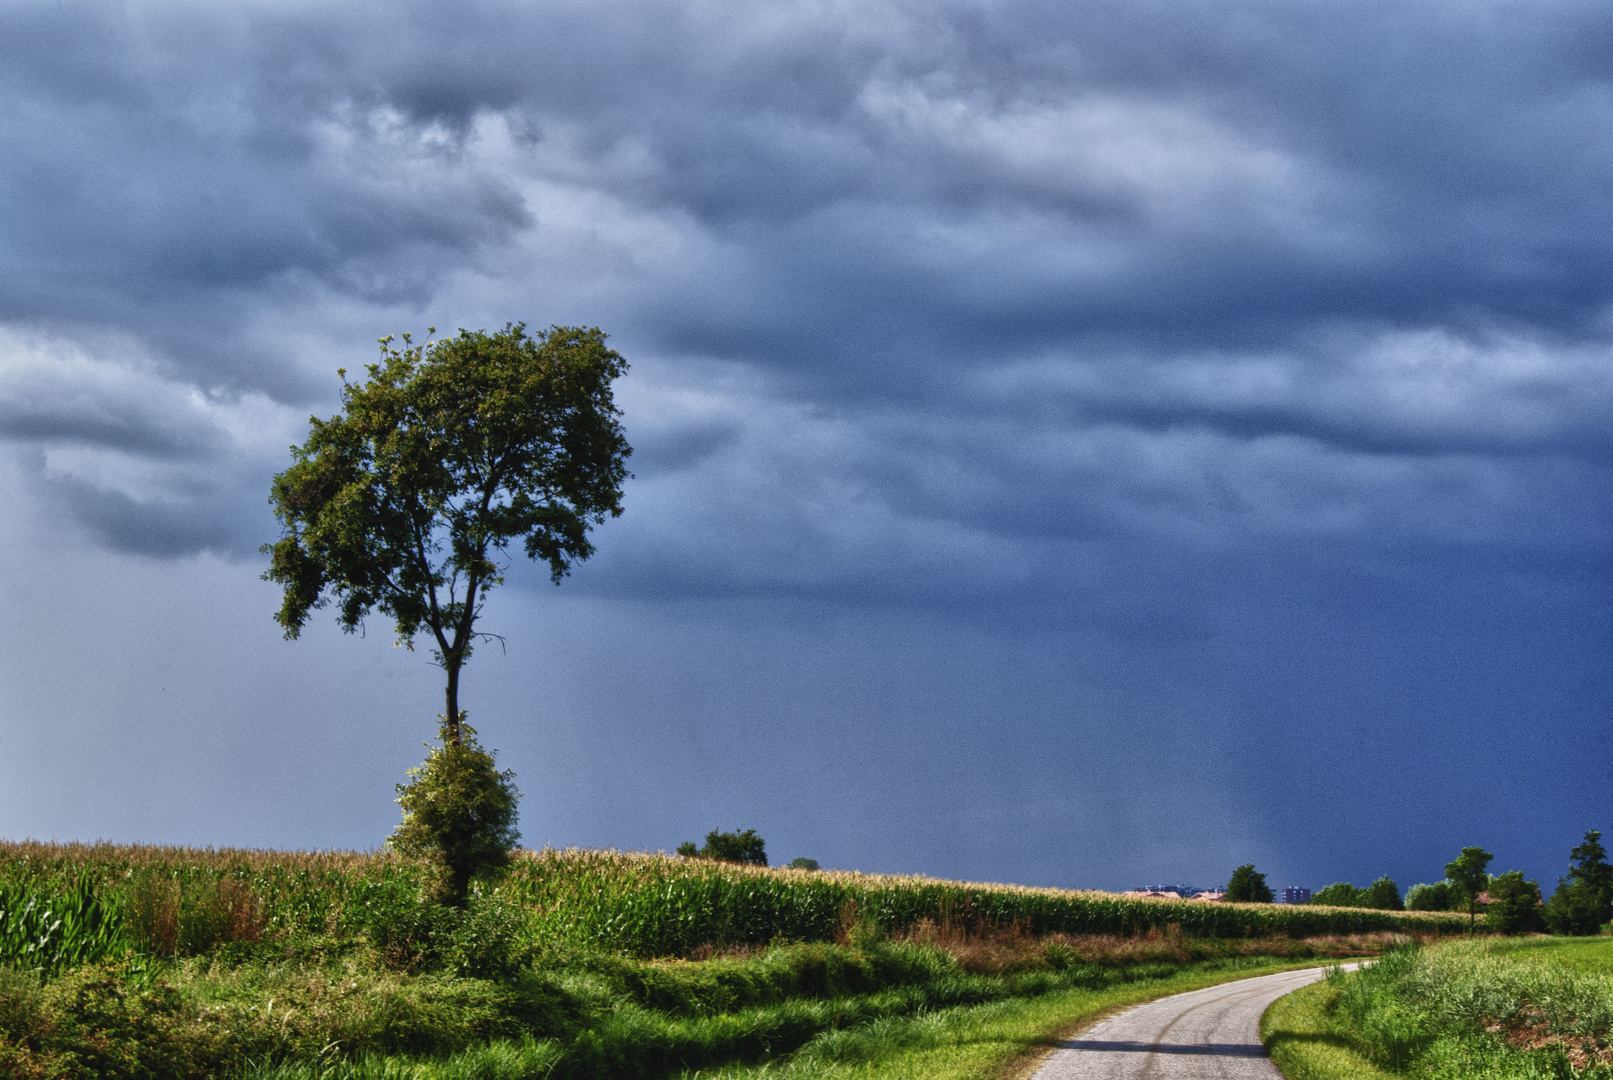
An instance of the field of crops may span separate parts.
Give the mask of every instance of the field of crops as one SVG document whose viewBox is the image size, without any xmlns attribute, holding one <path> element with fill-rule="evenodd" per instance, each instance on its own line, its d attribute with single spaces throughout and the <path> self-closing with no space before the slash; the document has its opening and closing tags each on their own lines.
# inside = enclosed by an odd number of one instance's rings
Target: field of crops
<svg viewBox="0 0 1613 1080">
<path fill-rule="evenodd" d="M 1136 936 L 1158 929 L 1203 938 L 1302 937 L 1387 931 L 1433 935 L 1462 929 L 1463 918 L 1447 914 L 1119 898 L 1112 894 L 827 871 L 772 869 L 648 854 L 573 850 L 522 852 L 490 895 L 519 918 L 524 936 L 546 947 L 572 947 L 644 957 L 688 956 L 705 947 L 844 940 L 857 927 L 884 935 L 902 934 L 927 921 L 946 933 L 1016 928 L 1020 933 Z M 308 853 L 0 843 L 0 958 L 48 967 L 94 959 L 122 949 L 160 954 L 204 952 L 215 944 L 297 935 L 353 936 L 411 905 L 421 883 L 421 869 L 389 854 Z"/>
</svg>

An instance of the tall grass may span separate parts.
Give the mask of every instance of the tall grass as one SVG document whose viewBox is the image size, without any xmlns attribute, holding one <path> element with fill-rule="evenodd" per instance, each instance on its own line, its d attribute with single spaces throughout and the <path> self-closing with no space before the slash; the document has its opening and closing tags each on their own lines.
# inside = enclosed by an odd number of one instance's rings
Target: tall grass
<svg viewBox="0 0 1613 1080">
<path fill-rule="evenodd" d="M 1506 1080 L 1546 1077 L 1613 1077 L 1613 972 L 1575 970 L 1564 964 L 1541 962 L 1536 949 L 1513 942 L 1488 940 L 1397 950 L 1356 974 L 1331 976 L 1338 995 L 1334 1017 L 1340 1028 L 1380 1067 L 1441 1080 L 1480 1076 Z"/>
</svg>

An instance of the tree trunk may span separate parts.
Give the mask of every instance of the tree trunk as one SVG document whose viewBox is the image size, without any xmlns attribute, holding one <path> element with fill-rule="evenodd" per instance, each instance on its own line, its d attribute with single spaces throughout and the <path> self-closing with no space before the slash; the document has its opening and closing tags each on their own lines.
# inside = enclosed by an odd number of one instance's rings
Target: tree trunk
<svg viewBox="0 0 1613 1080">
<path fill-rule="evenodd" d="M 445 726 L 445 743 L 451 745 L 459 745 L 461 740 L 460 731 L 460 722 L 461 714 L 458 707 L 458 688 L 460 668 L 460 660 L 455 656 L 449 654 L 444 657 L 447 672 Z"/>
</svg>

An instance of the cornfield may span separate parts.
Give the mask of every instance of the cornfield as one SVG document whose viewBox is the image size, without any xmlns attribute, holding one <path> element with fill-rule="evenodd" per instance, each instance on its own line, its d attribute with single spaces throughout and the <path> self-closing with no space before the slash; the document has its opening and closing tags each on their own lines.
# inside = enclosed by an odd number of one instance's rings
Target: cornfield
<svg viewBox="0 0 1613 1080">
<path fill-rule="evenodd" d="M 488 895 L 521 911 L 536 942 L 649 957 L 687 956 L 703 947 L 845 940 L 857 933 L 902 934 L 927 921 L 949 934 L 1014 929 L 1022 933 L 1135 936 L 1169 928 L 1191 937 L 1240 938 L 1383 932 L 1434 934 L 1461 930 L 1461 916 L 1422 913 L 1121 898 L 1111 894 L 853 873 L 754 867 L 653 854 L 548 849 L 521 853 Z M 0 844 L 0 960 L 45 968 L 87 962 L 125 949 L 154 954 L 205 950 L 218 943 L 310 935 L 355 936 L 375 918 L 371 907 L 383 898 L 418 892 L 425 879 L 422 869 L 390 854 L 277 852 L 98 845 Z"/>
<path fill-rule="evenodd" d="M 813 941 L 843 939 L 854 926 L 867 926 L 883 934 L 901 934 L 927 920 L 947 932 L 1016 928 L 1025 934 L 1138 935 L 1173 927 L 1189 937 L 1235 938 L 1390 932 L 1434 934 L 1459 930 L 1461 920 L 1443 913 L 1395 913 L 1373 910 L 1122 898 L 1113 894 L 830 871 L 774 869 L 634 853 L 548 849 L 520 857 L 499 890 L 507 898 L 532 912 L 541 934 L 550 939 L 648 957 L 687 955 L 701 945 L 763 944 L 774 940 Z"/>
</svg>

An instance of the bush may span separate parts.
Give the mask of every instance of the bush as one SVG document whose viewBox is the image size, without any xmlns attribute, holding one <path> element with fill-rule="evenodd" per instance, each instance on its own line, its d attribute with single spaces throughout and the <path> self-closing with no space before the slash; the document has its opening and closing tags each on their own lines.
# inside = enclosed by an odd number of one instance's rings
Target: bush
<svg viewBox="0 0 1613 1080">
<path fill-rule="evenodd" d="M 1407 892 L 1405 899 L 1405 909 L 1411 911 L 1451 911 L 1455 901 L 1451 885 L 1447 880 L 1435 883 L 1413 885 Z"/>
<path fill-rule="evenodd" d="M 817 860 L 805 857 L 796 857 L 787 864 L 789 868 L 815 871 L 821 869 Z"/>
<path fill-rule="evenodd" d="M 1521 871 L 1512 871 L 1492 878 L 1488 892 L 1490 902 L 1485 915 L 1487 926 L 1494 931 L 1505 934 L 1527 933 L 1542 928 L 1542 918 L 1539 906 L 1540 889 L 1537 882 L 1525 880 Z"/>
<path fill-rule="evenodd" d="M 495 897 L 477 897 L 465 908 L 446 907 L 411 893 L 404 882 L 376 882 L 355 893 L 354 904 L 360 928 L 384 965 L 398 971 L 441 971 L 462 977 L 508 982 L 531 960 L 530 934 L 520 913 Z"/>
<path fill-rule="evenodd" d="M 439 734 L 440 746 L 431 747 L 425 764 L 410 771 L 411 781 L 396 788 L 405 819 L 387 843 L 402 854 L 430 858 L 440 869 L 436 898 L 454 907 L 464 907 L 471 879 L 506 865 L 519 834 L 515 827 L 518 793 L 513 784 L 513 771 L 497 772 L 493 753 L 482 748 L 462 714 L 456 733 L 444 718 Z"/>
</svg>

